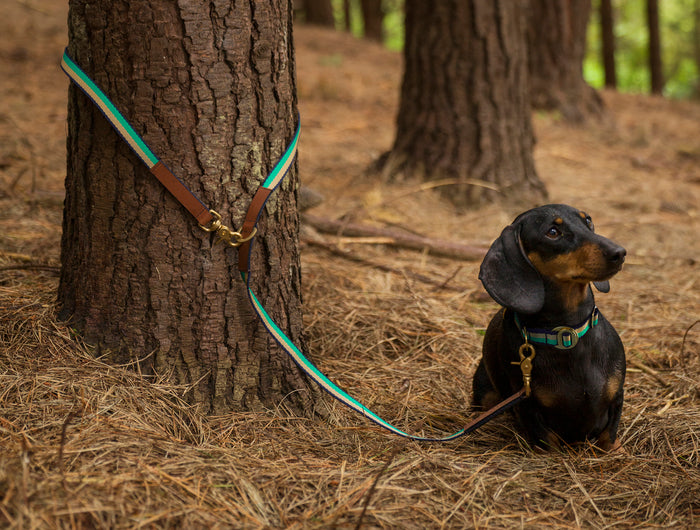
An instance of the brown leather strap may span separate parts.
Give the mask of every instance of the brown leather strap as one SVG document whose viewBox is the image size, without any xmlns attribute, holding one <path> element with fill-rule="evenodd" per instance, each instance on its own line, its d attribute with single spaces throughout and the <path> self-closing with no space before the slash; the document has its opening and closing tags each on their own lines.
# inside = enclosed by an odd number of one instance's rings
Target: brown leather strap
<svg viewBox="0 0 700 530">
<path fill-rule="evenodd" d="M 201 225 L 206 225 L 214 219 L 206 206 L 187 188 L 185 184 L 181 181 L 160 161 L 150 168 L 151 172 L 190 213 L 194 216 Z"/>
<path fill-rule="evenodd" d="M 249 206 L 242 226 L 240 230 L 241 238 L 245 239 L 253 233 L 259 214 L 269 196 L 273 190 L 267 188 L 259 187 L 252 200 Z M 248 272 L 249 266 L 249 257 L 252 240 L 243 242 L 238 249 L 238 267 L 240 272 Z"/>
<path fill-rule="evenodd" d="M 463 428 L 463 434 L 467 434 L 474 431 L 495 417 L 513 406 L 522 400 L 526 398 L 525 392 L 525 388 L 522 389 L 483 413 Z"/>
</svg>

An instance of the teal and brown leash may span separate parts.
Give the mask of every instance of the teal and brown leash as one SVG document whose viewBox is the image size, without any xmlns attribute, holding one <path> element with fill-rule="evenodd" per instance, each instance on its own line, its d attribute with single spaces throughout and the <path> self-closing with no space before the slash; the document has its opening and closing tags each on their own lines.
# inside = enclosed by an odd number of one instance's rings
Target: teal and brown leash
<svg viewBox="0 0 700 530">
<path fill-rule="evenodd" d="M 245 283 L 251 304 L 268 332 L 310 379 L 335 398 L 381 427 L 397 435 L 417 441 L 438 442 L 454 440 L 469 433 L 526 398 L 525 387 L 480 415 L 462 429 L 450 435 L 441 437 L 427 437 L 408 434 L 380 417 L 356 400 L 325 376 L 292 342 L 269 316 L 251 288 L 250 261 L 251 249 L 257 230 L 256 226 L 267 199 L 286 176 L 295 158 L 300 132 L 300 121 L 298 124 L 292 140 L 281 158 L 256 192 L 249 206 L 240 230 L 236 231 L 223 224 L 221 217 L 217 212 L 209 208 L 156 156 L 104 93 L 69 56 L 66 49 L 61 62 L 62 69 L 82 91 L 100 110 L 105 117 L 152 173 L 193 216 L 203 230 L 215 233 L 217 237 L 231 246 L 238 248 L 238 268 Z"/>
</svg>

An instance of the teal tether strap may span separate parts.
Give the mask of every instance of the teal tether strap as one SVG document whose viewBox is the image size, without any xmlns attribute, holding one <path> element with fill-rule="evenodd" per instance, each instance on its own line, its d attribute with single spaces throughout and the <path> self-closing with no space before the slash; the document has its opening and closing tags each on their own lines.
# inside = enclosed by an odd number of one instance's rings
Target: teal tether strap
<svg viewBox="0 0 700 530">
<path fill-rule="evenodd" d="M 199 198 L 158 159 L 125 118 L 104 93 L 69 56 L 66 49 L 63 55 L 61 63 L 62 69 L 71 79 L 98 108 L 118 133 L 154 175 L 190 213 L 194 216 L 201 225 L 208 225 L 218 214 L 210 211 Z"/>
<path fill-rule="evenodd" d="M 90 99 L 94 102 L 120 135 L 149 169 L 157 164 L 158 159 L 123 116 L 102 91 L 70 58 L 66 50 L 63 55 L 61 65 L 63 70 Z"/>
<path fill-rule="evenodd" d="M 463 429 L 451 435 L 442 437 L 427 437 L 411 435 L 394 426 L 367 408 L 326 377 L 292 342 L 273 321 L 255 295 L 251 287 L 250 262 L 250 250 L 256 230 L 256 224 L 267 200 L 288 173 L 296 154 L 300 130 L 298 125 L 293 139 L 282 157 L 257 191 L 250 205 L 240 232 L 232 232 L 220 224 L 220 216 L 207 208 L 193 193 L 162 164 L 104 93 L 94 83 L 70 58 L 65 52 L 61 64 L 64 71 L 98 107 L 116 130 L 154 174 L 197 219 L 201 225 L 212 222 L 210 227 L 201 227 L 208 231 L 216 231 L 219 236 L 233 246 L 239 247 L 239 267 L 243 279 L 246 283 L 249 298 L 253 308 L 270 334 L 307 376 L 332 396 L 386 430 L 403 437 L 419 441 L 446 441 L 453 440 L 475 430 L 488 421 L 524 399 L 524 390 L 518 392 L 478 417 Z"/>
</svg>

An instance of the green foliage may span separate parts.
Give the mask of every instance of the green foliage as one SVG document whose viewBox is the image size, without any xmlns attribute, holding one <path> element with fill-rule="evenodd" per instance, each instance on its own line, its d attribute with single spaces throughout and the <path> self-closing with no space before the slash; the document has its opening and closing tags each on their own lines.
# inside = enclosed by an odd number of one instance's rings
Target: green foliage
<svg viewBox="0 0 700 530">
<path fill-rule="evenodd" d="M 389 50 L 399 51 L 403 49 L 404 37 L 404 29 L 403 0 L 383 0 L 382 5 L 384 12 L 383 28 L 384 34 L 384 44 Z M 361 38 L 364 33 L 363 21 L 360 0 L 349 0 L 350 16 L 350 32 L 356 37 Z M 331 0 L 337 29 L 346 27 L 345 21 L 344 4 L 344 0 Z"/>
<path fill-rule="evenodd" d="M 700 0 L 668 0 L 659 2 L 661 33 L 662 59 L 666 83 L 664 93 L 667 97 L 680 98 L 697 97 L 700 90 L 700 55 L 700 50 L 695 50 L 695 33 L 700 31 L 696 26 L 696 11 L 700 9 Z M 646 16 L 646 0 L 613 0 L 618 91 L 648 93 L 650 87 L 648 59 L 648 34 Z M 593 0 L 592 13 L 588 29 L 587 52 L 583 65 L 584 77 L 593 86 L 600 89 L 604 84 L 604 72 L 602 67 L 600 25 L 598 14 L 599 0 Z M 402 49 L 404 41 L 404 23 L 403 10 L 404 0 L 383 0 L 384 20 L 384 43 L 390 49 L 398 51 Z M 350 30 L 356 37 L 363 37 L 363 24 L 360 0 L 349 0 L 350 10 Z M 345 28 L 343 0 L 332 0 L 337 28 Z"/>
<path fill-rule="evenodd" d="M 660 24 L 663 68 L 666 82 L 664 92 L 666 96 L 676 98 L 686 98 L 696 95 L 700 74 L 694 54 L 695 22 L 695 11 L 700 8 L 700 0 L 674 0 L 659 3 Z M 619 0 L 613 3 L 615 21 L 616 61 L 618 89 L 624 92 L 648 92 L 650 85 L 648 61 L 648 33 L 646 17 L 646 0 Z M 584 64 L 584 76 L 591 85 L 598 88 L 604 86 L 604 78 L 601 55 L 600 24 L 598 14 L 599 1 L 594 1 L 592 14 L 588 31 L 588 51 Z"/>
<path fill-rule="evenodd" d="M 362 37 L 364 29 L 361 9 L 360 4 L 360 0 L 349 0 L 350 12 L 350 32 L 355 36 L 359 38 Z M 343 0 L 331 0 L 335 20 L 336 28 L 345 28 L 346 25 Z"/>
<path fill-rule="evenodd" d="M 403 49 L 404 41 L 404 27 L 403 0 L 384 0 L 383 5 L 385 12 L 384 22 L 383 20 L 385 45 L 392 50 L 399 51 Z"/>
</svg>

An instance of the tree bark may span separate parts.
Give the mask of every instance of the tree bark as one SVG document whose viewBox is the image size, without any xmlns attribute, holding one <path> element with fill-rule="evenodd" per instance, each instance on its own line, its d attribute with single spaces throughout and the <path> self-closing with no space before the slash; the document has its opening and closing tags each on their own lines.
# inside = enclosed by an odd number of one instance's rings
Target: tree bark
<svg viewBox="0 0 700 530">
<path fill-rule="evenodd" d="M 113 130 L 95 106 L 74 87 L 70 87 L 68 121 L 68 156 L 61 260 L 62 268 L 58 294 L 59 315 L 114 362 L 138 361 L 144 373 L 170 374 L 174 382 L 191 386 L 190 399 L 209 411 L 254 410 L 277 405 L 285 399 L 296 410 L 310 410 L 313 396 L 304 377 L 259 324 L 250 307 L 236 265 L 236 250 L 214 242 L 164 189 Z M 205 5 L 193 0 L 116 0 L 112 2 L 69 1 L 69 54 L 112 100 L 152 149 L 206 204 L 221 213 L 227 225 L 239 226 L 254 192 L 293 138 L 297 113 L 290 1 L 221 0 Z M 295 167 L 265 209 L 252 257 L 254 289 L 270 314 L 297 345 L 302 341 L 300 270 L 298 248 L 298 217 L 295 207 L 296 172 Z"/>
<path fill-rule="evenodd" d="M 590 14 L 591 4 L 590 0 L 530 0 L 528 36 L 530 86 L 533 107 L 537 109 L 559 111 L 565 120 L 575 123 L 580 123 L 591 117 L 601 116 L 604 108 L 602 100 L 595 90 L 586 83 L 583 77 L 583 62 L 586 46 L 586 31 Z"/>
<path fill-rule="evenodd" d="M 535 170 L 533 158 L 533 136 L 528 88 L 524 21 L 521 3 L 486 0 L 424 2 L 420 0 L 407 0 L 405 4 L 405 66 L 395 140 L 392 150 L 381 157 L 377 164 L 385 178 L 458 179 L 457 186 L 441 189 L 457 206 L 466 207 L 497 200 L 531 204 L 546 198 L 546 191 Z M 489 188 L 479 185 L 480 180 L 490 183 Z"/>
<path fill-rule="evenodd" d="M 650 89 L 652 94 L 662 95 L 664 86 L 664 79 L 661 55 L 661 42 L 659 22 L 658 0 L 647 0 L 647 19 L 649 39 L 649 47 Z"/>
<path fill-rule="evenodd" d="M 332 6 L 330 0 L 304 0 L 305 20 L 306 23 L 311 24 L 329 27 L 335 27 L 335 23 Z"/>
<path fill-rule="evenodd" d="M 380 42 L 383 42 L 383 21 L 382 0 L 361 0 L 361 5 L 364 27 L 364 38 Z"/>
<path fill-rule="evenodd" d="M 604 68 L 605 84 L 605 88 L 617 89 L 617 82 L 615 58 L 614 12 L 612 6 L 612 0 L 601 0 L 599 9 L 601 32 L 601 55 Z"/>
</svg>

